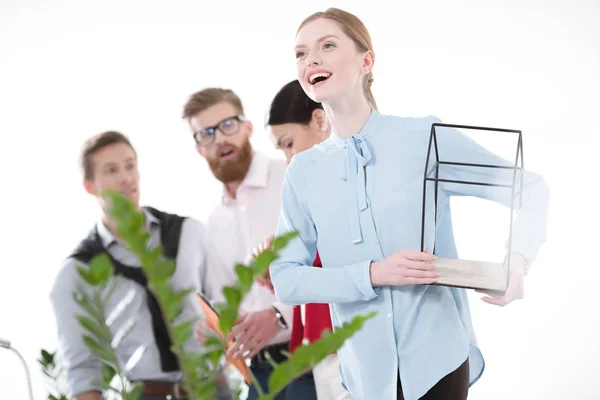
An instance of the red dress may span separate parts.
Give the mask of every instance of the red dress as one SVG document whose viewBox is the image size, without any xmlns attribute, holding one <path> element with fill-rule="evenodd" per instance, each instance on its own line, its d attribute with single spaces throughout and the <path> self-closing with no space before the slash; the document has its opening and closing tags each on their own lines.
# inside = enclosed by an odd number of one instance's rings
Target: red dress
<svg viewBox="0 0 600 400">
<path fill-rule="evenodd" d="M 290 352 L 293 352 L 296 347 L 300 346 L 305 339 L 311 343 L 317 340 L 321 337 L 323 331 L 327 329 L 332 331 L 332 326 L 329 307 L 329 304 L 311 303 L 305 305 L 305 326 L 302 321 L 301 310 L 301 306 L 295 306 L 293 310 L 293 316 L 292 329 L 290 343 Z M 318 252 L 312 266 L 320 268 L 322 267 L 321 261 Z"/>
</svg>

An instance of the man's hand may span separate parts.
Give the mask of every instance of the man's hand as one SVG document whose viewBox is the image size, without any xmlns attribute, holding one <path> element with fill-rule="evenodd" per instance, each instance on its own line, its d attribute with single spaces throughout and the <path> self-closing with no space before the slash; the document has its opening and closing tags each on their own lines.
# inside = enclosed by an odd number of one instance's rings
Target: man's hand
<svg viewBox="0 0 600 400">
<path fill-rule="evenodd" d="M 265 241 L 258 246 L 253 250 L 252 256 L 255 260 L 260 253 L 266 250 L 271 250 L 274 239 L 274 235 L 269 235 L 265 240 Z M 273 293 L 274 293 L 274 289 L 273 285 L 271 281 L 269 270 L 267 272 L 256 280 L 259 285 L 265 287 Z"/>
<path fill-rule="evenodd" d="M 503 307 L 515 300 L 524 298 L 524 261 L 519 255 L 513 255 L 510 259 L 510 272 L 509 283 L 507 289 L 504 294 L 496 292 L 481 290 L 476 290 L 477 293 L 481 293 L 487 295 L 481 298 L 481 300 L 487 303 Z"/>
<path fill-rule="evenodd" d="M 271 308 L 263 310 L 249 313 L 241 315 L 236 322 L 229 335 L 226 341 L 234 340 L 234 345 L 228 350 L 227 355 L 235 359 L 240 358 L 251 358 L 267 345 L 270 340 L 282 329 L 277 322 L 275 310 Z"/>
<path fill-rule="evenodd" d="M 427 253 L 427 249 L 423 252 L 419 251 L 403 250 L 394 253 L 388 257 L 381 261 L 372 263 L 370 270 L 371 283 L 373 287 L 380 286 L 397 286 L 413 284 L 433 284 L 440 275 L 435 271 L 435 264 L 431 263 L 437 258 L 433 255 Z"/>
</svg>

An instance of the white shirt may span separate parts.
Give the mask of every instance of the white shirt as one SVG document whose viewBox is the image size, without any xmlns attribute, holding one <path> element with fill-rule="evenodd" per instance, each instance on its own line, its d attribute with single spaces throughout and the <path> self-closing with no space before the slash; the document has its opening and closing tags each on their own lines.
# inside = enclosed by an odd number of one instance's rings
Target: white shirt
<svg viewBox="0 0 600 400">
<path fill-rule="evenodd" d="M 84 264 L 69 257 L 64 263 L 54 283 L 50 296 L 56 319 L 60 345 L 65 362 L 68 394 L 74 397 L 82 393 L 102 389 L 91 382 L 103 379 L 99 360 L 83 343 L 82 334 L 86 333 L 76 319 L 76 315 L 86 315 L 86 312 L 73 300 L 73 294 L 81 280 L 75 266 Z M 105 308 L 107 317 L 126 299 L 123 310 L 110 326 L 112 338 L 127 323 L 134 319 L 135 324 L 116 349 L 120 364 L 124 366 L 141 346 L 145 350 L 139 360 L 126 375 L 131 381 L 157 380 L 173 382 L 181 381 L 181 372 L 162 372 L 159 351 L 154 338 L 150 312 L 147 305 L 145 289 L 134 281 L 121 277 Z M 205 278 L 206 264 L 206 235 L 205 226 L 195 219 L 187 218 L 182 225 L 175 271 L 171 279 L 173 290 L 177 291 L 192 287 L 195 292 L 205 290 L 203 282 Z M 98 234 L 106 251 L 116 260 L 128 266 L 139 267 L 139 259 L 99 221 L 97 225 Z M 200 318 L 203 314 L 194 293 L 184 299 L 182 311 L 176 322 Z M 144 211 L 150 236 L 148 246 L 153 249 L 160 244 L 160 223 L 150 212 Z M 195 352 L 202 349 L 195 337 L 191 336 L 184 346 L 185 351 Z"/>
<path fill-rule="evenodd" d="M 269 236 L 275 233 L 281 205 L 281 190 L 287 166 L 283 160 L 270 159 L 255 151 L 249 170 L 245 178 L 238 188 L 235 199 L 230 196 L 226 188 L 224 188 L 221 202 L 211 213 L 207 222 L 207 230 L 209 242 L 208 256 L 209 280 L 213 302 L 225 302 L 222 290 L 224 286 L 232 285 L 236 278 L 234 270 L 235 265 L 249 260 L 253 250 Z M 240 304 L 240 313 L 258 311 L 275 306 L 282 314 L 290 328 L 279 332 L 269 343 L 270 345 L 290 341 L 293 308 L 278 302 L 276 296 L 267 289 L 255 283 Z"/>
</svg>

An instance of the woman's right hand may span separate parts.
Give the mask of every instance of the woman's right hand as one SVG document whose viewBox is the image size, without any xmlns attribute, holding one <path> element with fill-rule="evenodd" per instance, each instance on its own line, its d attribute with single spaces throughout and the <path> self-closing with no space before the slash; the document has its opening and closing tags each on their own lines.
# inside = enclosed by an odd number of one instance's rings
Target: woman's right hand
<svg viewBox="0 0 600 400">
<path fill-rule="evenodd" d="M 269 235 L 264 241 L 255 248 L 254 248 L 252 252 L 252 256 L 255 260 L 257 258 L 259 254 L 266 250 L 272 250 L 272 246 L 274 241 L 274 235 Z"/>
<path fill-rule="evenodd" d="M 438 257 L 428 253 L 426 248 L 424 252 L 408 250 L 402 250 L 395 253 L 381 261 L 372 263 L 370 270 L 371 283 L 373 287 L 380 286 L 399 286 L 413 284 L 432 284 L 439 278 L 439 274 L 435 270 L 435 264 L 431 263 Z"/>
</svg>

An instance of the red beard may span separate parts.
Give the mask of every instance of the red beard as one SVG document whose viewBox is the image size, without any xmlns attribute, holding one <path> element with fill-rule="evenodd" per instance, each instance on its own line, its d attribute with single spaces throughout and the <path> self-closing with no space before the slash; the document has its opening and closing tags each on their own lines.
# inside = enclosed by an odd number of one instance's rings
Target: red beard
<svg viewBox="0 0 600 400">
<path fill-rule="evenodd" d="M 248 137 L 246 139 L 240 148 L 236 148 L 237 156 L 235 160 L 221 160 L 217 152 L 216 158 L 207 158 L 209 166 L 215 177 L 220 181 L 225 184 L 242 181 L 245 177 L 251 164 L 253 151 Z"/>
</svg>

